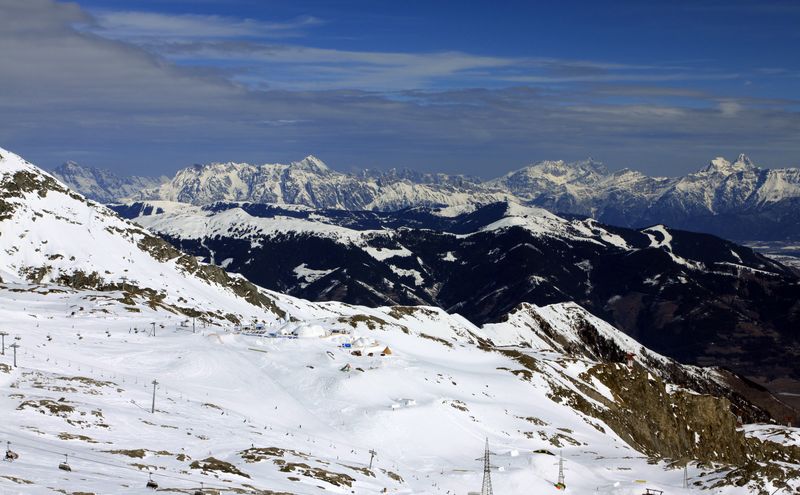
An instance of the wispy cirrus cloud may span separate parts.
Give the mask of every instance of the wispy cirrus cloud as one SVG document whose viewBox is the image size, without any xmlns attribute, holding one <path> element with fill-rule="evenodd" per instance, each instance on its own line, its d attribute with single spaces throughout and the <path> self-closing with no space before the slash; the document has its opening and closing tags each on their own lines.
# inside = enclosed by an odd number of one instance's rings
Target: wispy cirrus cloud
<svg viewBox="0 0 800 495">
<path fill-rule="evenodd" d="M 642 65 L 535 57 L 510 57 L 478 55 L 456 51 L 426 52 L 416 53 L 344 50 L 289 44 L 280 44 L 233 40 L 163 41 L 138 44 L 144 48 L 179 65 L 224 66 L 232 79 L 254 87 L 320 89 L 359 89 L 373 91 L 393 91 L 411 88 L 497 87 L 524 84 L 551 84 L 625 82 L 652 82 L 710 80 L 730 80 L 740 78 L 740 74 L 670 65 Z"/>
<path fill-rule="evenodd" d="M 153 52 L 179 64 L 225 64 L 226 68 L 239 67 L 230 74 L 234 80 L 256 87 L 307 89 L 357 89 L 375 91 L 392 91 L 410 88 L 452 83 L 456 80 L 487 80 L 486 74 L 510 69 L 520 61 L 503 57 L 481 56 L 461 52 L 407 53 L 338 50 L 297 45 L 283 45 L 239 42 L 212 43 L 175 43 L 158 46 Z"/>
<path fill-rule="evenodd" d="M 110 39 L 125 41 L 180 65 L 217 67 L 233 81 L 256 88 L 335 89 L 358 89 L 372 91 L 393 91 L 411 88 L 448 88 L 478 86 L 504 86 L 520 84 L 555 84 L 621 82 L 652 82 L 737 79 L 739 74 L 674 64 L 635 64 L 606 61 L 563 59 L 548 57 L 497 56 L 479 55 L 453 50 L 426 52 L 394 52 L 321 48 L 308 43 L 276 43 L 277 38 L 299 38 L 324 22 L 315 17 L 305 17 L 284 22 L 267 22 L 244 18 L 198 15 L 183 15 L 130 11 L 101 11 L 94 14 L 93 21 L 82 26 L 85 31 Z"/>
<path fill-rule="evenodd" d="M 305 16 L 285 21 L 269 22 L 254 19 L 212 15 L 184 14 L 167 14 L 154 12 L 132 11 L 98 11 L 93 13 L 92 21 L 82 25 L 83 30 L 111 39 L 145 42 L 156 40 L 183 40 L 253 38 L 254 39 L 301 37 L 307 30 L 323 23 L 321 19 L 311 16 Z"/>
</svg>

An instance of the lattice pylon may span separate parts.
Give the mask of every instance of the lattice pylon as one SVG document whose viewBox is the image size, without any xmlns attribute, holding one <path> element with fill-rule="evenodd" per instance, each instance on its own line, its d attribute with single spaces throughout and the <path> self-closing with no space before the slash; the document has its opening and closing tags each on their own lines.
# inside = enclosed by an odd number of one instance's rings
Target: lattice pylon
<svg viewBox="0 0 800 495">
<path fill-rule="evenodd" d="M 484 471 L 482 487 L 481 491 L 481 495 L 493 495 L 493 491 L 491 481 L 491 474 L 490 453 L 489 449 L 488 438 L 487 437 L 485 446 L 484 463 Z"/>
<path fill-rule="evenodd" d="M 560 453 L 558 466 L 559 465 L 558 481 L 554 486 L 559 490 L 565 490 L 566 488 L 564 472 L 563 457 L 563 453 Z"/>
</svg>

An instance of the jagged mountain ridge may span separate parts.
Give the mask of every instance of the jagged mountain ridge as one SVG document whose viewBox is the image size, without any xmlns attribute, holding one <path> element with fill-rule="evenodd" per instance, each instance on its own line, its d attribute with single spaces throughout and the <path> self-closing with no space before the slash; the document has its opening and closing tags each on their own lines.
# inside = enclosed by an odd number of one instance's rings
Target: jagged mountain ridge
<svg viewBox="0 0 800 495">
<path fill-rule="evenodd" d="M 562 162 L 544 162 L 530 166 L 489 182 L 492 186 L 507 190 L 526 202 L 555 211 L 588 216 L 609 224 L 631 227 L 642 227 L 655 224 L 665 224 L 672 227 L 711 233 L 732 239 L 780 239 L 800 236 L 800 219 L 796 206 L 800 200 L 800 169 L 764 169 L 757 167 L 746 155 L 740 155 L 733 163 L 721 157 L 714 158 L 705 168 L 682 177 L 650 177 L 630 169 L 612 172 L 591 160 L 569 164 Z"/>
<path fill-rule="evenodd" d="M 89 199 L 103 203 L 114 203 L 121 199 L 135 195 L 143 190 L 156 187 L 168 181 L 169 177 L 120 176 L 108 170 L 94 167 L 83 166 L 73 161 L 68 161 L 52 170 L 52 175 L 73 190 L 79 192 Z"/>
<path fill-rule="evenodd" d="M 681 177 L 651 177 L 630 169 L 614 171 L 591 159 L 581 162 L 543 161 L 488 181 L 456 175 L 430 174 L 394 169 L 383 172 L 369 170 L 356 174 L 344 174 L 333 170 L 313 156 L 288 164 L 213 163 L 181 169 L 171 180 L 153 188 L 132 187 L 100 193 L 78 181 L 70 182 L 80 191 L 100 198 L 176 201 L 199 205 L 223 201 L 240 201 L 339 209 L 388 211 L 417 206 L 469 207 L 504 200 L 513 200 L 555 212 L 587 216 L 608 224 L 635 227 L 664 224 L 677 228 L 707 232 L 731 239 L 783 240 L 800 238 L 800 169 L 763 169 L 754 164 L 743 154 L 732 162 L 718 156 L 700 171 Z"/>
<path fill-rule="evenodd" d="M 393 213 L 290 209 L 258 204 L 222 203 L 200 207 L 177 203 L 156 202 L 117 207 L 117 212 L 158 233 L 178 248 L 241 274 L 261 286 L 313 300 L 334 300 L 363 305 L 420 304 L 435 305 L 479 323 L 496 320 L 524 301 L 543 305 L 574 300 L 655 350 L 687 362 L 724 365 L 764 383 L 780 382 L 780 377 L 800 378 L 800 369 L 791 365 L 800 354 L 797 325 L 800 320 L 800 281 L 794 271 L 746 248 L 715 237 L 656 226 L 642 230 L 608 227 L 591 220 L 567 220 L 542 210 L 503 202 L 453 216 L 451 210 L 411 209 Z"/>
<path fill-rule="evenodd" d="M 320 159 L 310 156 L 298 162 L 279 164 L 216 163 L 186 168 L 179 171 L 171 181 L 159 187 L 134 195 L 135 199 L 156 199 L 196 204 L 204 204 L 221 201 L 243 201 L 353 210 L 392 210 L 421 205 L 456 205 L 496 201 L 509 196 L 499 191 L 489 191 L 466 180 L 386 173 L 377 177 L 369 174 L 355 175 L 344 174 L 331 170 Z"/>
</svg>

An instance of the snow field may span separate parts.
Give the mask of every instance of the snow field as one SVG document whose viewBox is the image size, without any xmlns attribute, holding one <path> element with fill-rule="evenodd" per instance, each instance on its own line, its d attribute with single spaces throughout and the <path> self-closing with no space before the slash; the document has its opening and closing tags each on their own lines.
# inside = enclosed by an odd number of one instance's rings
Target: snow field
<svg viewBox="0 0 800 495">
<path fill-rule="evenodd" d="M 159 486 L 186 489 L 199 486 L 250 487 L 293 493 L 378 493 L 385 488 L 394 493 L 465 493 L 480 486 L 482 444 L 487 436 L 495 453 L 494 487 L 501 493 L 549 492 L 555 474 L 557 457 L 533 452 L 540 449 L 565 454 L 568 486 L 577 492 L 607 486 L 605 493 L 638 494 L 643 485 L 676 489 L 683 473 L 649 462 L 610 433 L 600 433 L 573 410 L 548 399 L 549 384 L 539 375 L 530 383 L 501 368 L 518 369 L 520 365 L 498 353 L 482 351 L 470 343 L 471 335 L 449 332 L 432 316 L 426 321 L 431 334 L 450 342 L 451 346 L 416 335 L 425 317 L 415 316 L 407 334 L 395 325 L 382 330 L 358 325 L 353 334 L 375 339 L 392 350 L 392 356 L 354 356 L 330 339 L 282 339 L 234 335 L 229 328 L 198 328 L 198 334 L 179 326 L 176 316 L 143 308 L 140 314 L 129 314 L 119 305 L 103 307 L 109 313 L 71 317 L 67 305 L 76 301 L 77 294 L 3 293 L 0 316 L 13 334 L 22 336 L 18 369 L 0 375 L 2 423 L 0 433 L 23 457 L 14 463 L 3 463 L 1 474 L 34 482 L 23 486 L 0 476 L 0 487 L 24 493 L 48 493 L 44 486 L 97 493 L 140 493 L 151 469 Z M 286 454 L 278 458 L 354 477 L 352 488 L 338 486 L 307 476 L 284 472 L 273 462 L 246 463 L 240 455 L 250 447 L 290 449 L 304 454 Z M 196 461 L 211 457 L 230 463 L 252 478 L 223 473 L 205 475 L 177 458 L 181 453 Z M 535 354 L 550 378 L 566 384 L 563 373 L 575 376 L 588 365 Z M 63 417 L 20 406 L 23 401 L 48 399 L 57 403 L 61 398 L 75 410 Z M 112 385 L 78 387 L 63 378 L 77 376 Z M 57 470 L 61 452 L 71 454 L 72 474 Z M 373 477 L 360 472 L 369 463 L 369 448 L 378 451 Z M 153 377 L 159 381 L 155 414 L 149 414 Z M 148 449 L 142 459 L 105 451 Z M 334 319 L 325 316 L 309 323 L 332 327 Z M 398 483 L 381 469 L 400 475 L 404 480 Z M 146 334 L 156 321 L 156 338 Z M 391 409 L 408 398 L 413 404 Z M 354 371 L 339 371 L 348 362 Z M 0 362 L 9 363 L 8 353 Z"/>
</svg>

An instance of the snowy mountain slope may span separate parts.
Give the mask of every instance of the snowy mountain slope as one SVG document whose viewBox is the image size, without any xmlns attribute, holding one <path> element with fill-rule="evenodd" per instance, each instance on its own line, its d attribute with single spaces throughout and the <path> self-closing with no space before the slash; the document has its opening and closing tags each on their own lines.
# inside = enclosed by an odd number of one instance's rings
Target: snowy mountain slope
<svg viewBox="0 0 800 495">
<path fill-rule="evenodd" d="M 492 237 L 517 226 L 542 243 L 578 243 L 594 250 L 615 249 L 625 245 L 625 240 L 590 221 L 567 221 L 544 210 L 511 204 L 495 204 L 464 215 L 441 216 L 437 210 L 411 210 L 399 215 L 361 212 L 351 214 L 339 211 L 301 211 L 247 204 L 216 204 L 201 208 L 176 203 L 154 202 L 115 207 L 118 212 L 170 240 L 177 246 L 242 274 L 259 284 L 288 293 L 318 300 L 334 300 L 371 305 L 428 303 L 447 307 L 437 298 L 442 289 L 439 278 L 446 267 L 460 265 L 451 262 L 446 254 L 451 250 L 432 252 L 425 246 L 414 247 L 426 238 L 437 238 L 452 244 L 453 253 L 460 244 L 471 244 L 473 237 Z M 265 265 L 261 256 L 275 256 L 276 263 Z M 312 281 L 307 278 L 309 268 L 317 273 Z M 409 230 L 410 225 L 420 230 Z"/>
<path fill-rule="evenodd" d="M 123 302 L 142 300 L 153 306 L 164 307 L 176 312 L 217 319 L 221 318 L 238 319 L 264 315 L 272 306 L 271 297 L 240 277 L 231 277 L 217 267 L 198 263 L 194 258 L 184 255 L 148 232 L 120 218 L 111 211 L 71 191 L 44 172 L 10 152 L 0 149 L 0 247 L 4 255 L 0 261 L 0 280 L 9 283 L 47 284 L 52 283 L 79 288 L 92 288 L 111 292 Z"/>
<path fill-rule="evenodd" d="M 207 327 L 194 334 L 167 312 L 143 308 L 141 314 L 130 314 L 120 303 L 102 304 L 102 318 L 80 291 L 68 294 L 8 293 L 5 288 L 0 311 L 22 337 L 18 369 L 11 366 L 10 355 L 0 357 L 0 407 L 5 413 L 0 435 L 20 457 L 2 466 L 0 486 L 16 493 L 43 493 L 58 490 L 104 493 L 142 493 L 149 472 L 162 490 L 214 489 L 296 494 L 335 493 L 464 493 L 481 484 L 479 455 L 486 437 L 494 452 L 493 486 L 505 493 L 553 490 L 556 454 L 564 452 L 569 489 L 633 495 L 646 486 L 681 493 L 682 472 L 666 460 L 652 461 L 668 452 L 706 460 L 705 467 L 692 463 L 688 470 L 691 482 L 699 487 L 718 486 L 729 494 L 796 486 L 796 466 L 791 449 L 746 440 L 723 401 L 671 388 L 645 371 L 542 351 L 504 349 L 500 353 L 473 345 L 481 330 L 462 322 L 470 335 L 449 330 L 446 318 L 416 308 L 370 312 L 335 304 L 291 314 L 304 323 L 351 333 L 332 338 L 269 338 L 232 333 L 231 328 Z M 634 404 L 623 394 L 629 385 L 650 389 L 661 397 L 652 407 L 663 408 L 672 420 L 647 433 L 628 430 L 614 417 Z M 355 356 L 339 345 L 341 341 L 377 340 L 379 349 L 391 348 L 392 355 Z M 760 466 L 764 444 L 790 460 L 772 473 Z M 150 320 L 159 322 L 158 335 L 128 332 L 133 327 L 149 327 Z M 70 317 L 63 308 L 70 303 L 81 303 L 86 313 Z M 158 379 L 154 414 L 149 413 L 153 378 Z M 71 473 L 56 469 L 67 453 Z M 414 330 L 415 324 L 434 334 L 424 338 Z M 378 452 L 372 470 L 368 467 L 371 448 Z M 347 315 L 361 315 L 352 327 Z M 37 308 L 37 315 L 19 308 Z M 747 467 L 745 476 L 736 467 Z"/>
<path fill-rule="evenodd" d="M 795 361 L 800 352 L 796 329 L 800 319 L 796 303 L 800 295 L 796 272 L 744 247 L 707 235 L 678 231 L 658 225 L 640 231 L 604 226 L 592 220 L 566 220 L 540 209 L 510 204 L 494 204 L 457 214 L 448 209 L 413 209 L 393 213 L 295 209 L 245 203 L 220 203 L 201 207 L 162 202 L 130 204 L 116 208 L 119 213 L 158 233 L 180 249 L 241 274 L 260 286 L 313 300 L 333 300 L 366 306 L 432 304 L 463 315 L 477 324 L 497 320 L 524 301 L 540 305 L 574 300 L 651 348 L 684 362 L 727 366 L 768 386 L 786 387 L 785 378 L 800 380 L 800 368 L 785 365 Z"/>
<path fill-rule="evenodd" d="M 168 181 L 168 177 L 149 177 L 133 176 L 121 177 L 108 170 L 82 166 L 72 161 L 68 161 L 52 170 L 51 174 L 64 184 L 88 198 L 103 203 L 111 203 L 136 194 L 142 190 L 156 187 Z"/>
<path fill-rule="evenodd" d="M 141 493 L 150 474 L 163 490 L 193 492 L 202 484 L 214 491 L 302 494 L 331 493 L 463 493 L 480 485 L 480 451 L 487 437 L 497 454 L 494 487 L 506 493 L 553 490 L 555 452 L 564 451 L 570 489 L 633 495 L 641 491 L 641 483 L 680 494 L 682 473 L 670 460 L 694 459 L 689 468 L 692 483 L 734 494 L 797 487 L 799 455 L 790 445 L 765 441 L 736 429 L 735 416 L 764 417 L 757 407 L 704 393 L 710 383 L 724 388 L 719 369 L 701 373 L 661 358 L 657 367 L 644 360 L 630 369 L 617 360 L 619 352 L 589 354 L 603 335 L 606 349 L 635 344 L 575 305 L 531 308 L 547 325 L 550 339 L 572 343 L 569 347 L 508 347 L 521 332 L 513 319 L 483 328 L 436 308 L 410 307 L 363 308 L 335 302 L 311 303 L 273 292 L 240 293 L 235 279 L 177 256 L 144 232 L 68 190 L 16 156 L 0 150 L 2 246 L 6 253 L 0 286 L 0 316 L 18 345 L 16 367 L 10 349 L 0 356 L 0 436 L 19 457 L 0 466 L 0 488 L 17 493 Z M 696 378 L 680 385 L 668 380 L 668 364 Z M 202 304 L 202 318 L 190 323 L 181 305 Z M 592 324 L 595 335 L 571 324 L 574 315 Z M 157 299 L 140 296 L 149 289 L 166 295 Z M 370 469 L 369 449 L 378 452 Z M 57 469 L 63 459 L 72 471 Z M 79 276 L 92 268 L 99 276 Z M 115 252 L 134 261 L 126 265 Z M 768 469 L 767 462 L 786 462 Z"/>
<path fill-rule="evenodd" d="M 115 206 L 114 210 L 155 232 L 186 239 L 222 236 L 241 239 L 252 239 L 283 234 L 311 234 L 368 247 L 366 240 L 377 237 L 391 238 L 390 224 L 392 217 L 387 215 L 371 215 L 365 211 L 360 218 L 347 215 L 337 219 L 338 211 L 291 210 L 248 204 L 220 203 L 202 207 L 173 202 L 156 201 Z M 466 236 L 480 232 L 488 232 L 518 226 L 535 235 L 626 247 L 625 240 L 592 221 L 566 220 L 542 209 L 522 206 L 514 203 L 497 203 L 483 209 L 485 216 L 475 212 L 468 214 L 472 221 L 464 228 L 460 228 L 462 217 L 439 217 L 439 210 L 418 210 L 410 213 L 417 217 L 417 227 L 422 228 L 435 221 L 440 229 L 446 232 Z M 384 255 L 373 253 L 377 259 L 386 259 Z M 400 221 L 394 225 L 406 226 Z"/>
<path fill-rule="evenodd" d="M 796 410 L 769 394 L 763 395 L 757 387 L 724 368 L 718 368 L 711 372 L 706 368 L 679 364 L 674 360 L 654 352 L 599 318 L 593 315 L 575 303 L 554 304 L 543 307 L 522 303 L 499 322 L 483 325 L 482 331 L 495 345 L 502 346 L 529 347 L 538 351 L 550 352 L 593 361 L 638 363 L 665 381 L 687 389 L 716 396 L 723 396 L 730 400 L 739 413 L 749 418 L 759 417 L 759 413 L 750 410 L 750 403 L 767 411 L 772 418 L 784 418 L 796 415 Z"/>
</svg>

